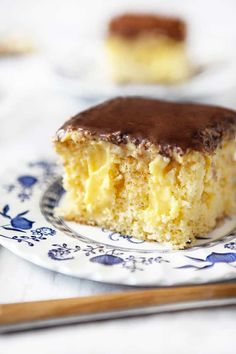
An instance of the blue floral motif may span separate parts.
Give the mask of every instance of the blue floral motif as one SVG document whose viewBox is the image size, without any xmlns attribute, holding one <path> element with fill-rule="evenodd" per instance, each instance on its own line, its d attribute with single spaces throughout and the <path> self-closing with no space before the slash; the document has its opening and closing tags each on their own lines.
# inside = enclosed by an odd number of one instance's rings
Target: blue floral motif
<svg viewBox="0 0 236 354">
<path fill-rule="evenodd" d="M 55 230 L 48 227 L 43 227 L 32 230 L 31 231 L 31 235 L 27 236 L 17 235 L 12 236 L 8 236 L 0 234 L 0 237 L 6 238 L 12 240 L 14 240 L 20 243 L 25 243 L 29 246 L 32 247 L 36 244 L 33 242 L 38 242 L 42 240 L 48 240 L 46 239 L 50 236 L 54 236 L 56 233 L 56 231 Z"/>
<path fill-rule="evenodd" d="M 148 266 L 157 263 L 169 262 L 168 261 L 159 256 L 157 257 L 149 257 L 129 255 L 128 257 L 124 257 L 124 253 L 122 251 L 122 253 L 114 249 L 113 250 L 107 251 L 105 254 L 96 256 L 91 258 L 90 259 L 91 262 L 97 263 L 108 266 L 112 266 L 114 265 L 121 264 L 123 268 L 124 268 L 132 272 L 138 271 L 142 271 L 144 270 L 143 266 Z M 122 255 L 123 257 L 120 256 Z"/>
<path fill-rule="evenodd" d="M 51 259 L 60 261 L 65 260 L 70 260 L 75 258 L 74 255 L 75 252 L 82 252 L 86 257 L 90 257 L 89 261 L 93 263 L 97 263 L 106 266 L 113 266 L 120 265 L 131 272 L 140 271 L 144 270 L 143 266 L 152 265 L 156 263 L 169 262 L 161 257 L 150 257 L 138 256 L 130 255 L 126 257 L 124 252 L 119 251 L 115 249 L 106 249 L 104 245 L 89 244 L 84 248 L 79 247 L 81 246 L 69 247 L 65 243 L 61 245 L 55 244 L 51 245 L 55 247 L 48 251 L 48 255 Z"/>
<path fill-rule="evenodd" d="M 236 250 L 236 242 L 231 242 L 226 244 L 225 243 L 224 248 L 225 248 L 233 250 Z"/>
<path fill-rule="evenodd" d="M 145 266 L 152 265 L 156 263 L 168 263 L 170 262 L 166 260 L 159 256 L 157 257 L 149 257 L 139 256 L 137 257 L 133 255 L 130 255 L 124 259 L 123 267 L 130 270 L 132 272 L 138 271 L 137 270 L 141 271 L 145 270 L 141 267 L 144 265 Z"/>
<path fill-rule="evenodd" d="M 15 236 L 17 235 L 12 236 L 12 237 L 0 234 L 0 237 L 6 238 L 8 239 L 17 241 L 19 243 L 26 243 L 28 246 L 33 247 L 34 245 L 34 243 L 30 241 L 30 237 L 28 236 Z"/>
<path fill-rule="evenodd" d="M 102 255 L 99 255 L 91 258 L 90 261 L 90 262 L 97 263 L 105 265 L 114 265 L 123 263 L 125 261 L 122 258 L 111 254 L 106 254 Z"/>
<path fill-rule="evenodd" d="M 33 186 L 38 182 L 38 179 L 36 177 L 29 175 L 22 175 L 24 176 L 20 176 L 17 178 L 17 182 L 19 183 L 20 188 L 20 192 L 18 193 L 18 197 L 22 202 L 31 198 Z"/>
<path fill-rule="evenodd" d="M 97 253 L 101 253 L 104 252 L 104 246 L 102 245 L 95 245 L 87 244 L 85 248 L 84 247 L 83 251 L 85 254 L 85 256 L 96 255 Z"/>
<path fill-rule="evenodd" d="M 81 249 L 80 246 L 75 246 L 74 248 L 70 247 L 65 243 L 61 244 L 63 245 L 55 244 L 51 245 L 56 248 L 49 250 L 48 255 L 51 259 L 59 261 L 69 260 L 74 259 L 74 256 L 70 255 L 72 254 L 79 251 Z"/>
<path fill-rule="evenodd" d="M 55 230 L 48 227 L 41 227 L 31 231 L 33 236 L 37 236 L 43 238 L 41 237 L 48 236 L 52 236 L 56 234 L 56 231 Z"/>
<path fill-rule="evenodd" d="M 15 185 L 13 184 L 8 184 L 10 185 L 6 185 L 5 188 L 8 193 L 12 192 L 15 188 Z"/>
<path fill-rule="evenodd" d="M 24 217 L 23 216 L 27 214 L 29 212 L 28 210 L 20 213 L 13 217 L 12 218 L 9 214 L 10 209 L 9 205 L 5 205 L 0 213 L 1 216 L 8 219 L 10 223 L 5 225 L 1 225 L 0 227 L 1 227 L 6 230 L 10 230 L 14 231 L 21 232 L 25 233 L 26 231 L 24 230 L 28 230 L 31 229 L 34 223 L 34 221 L 32 221 Z"/>
<path fill-rule="evenodd" d="M 47 181 L 47 179 L 53 177 L 51 176 L 55 176 L 55 170 L 57 166 L 58 165 L 54 162 L 50 162 L 45 160 L 39 160 L 41 161 L 31 162 L 28 165 L 28 166 L 33 168 L 36 167 L 40 168 L 42 171 L 43 172 L 42 179 L 44 179 L 44 181 Z"/>
<path fill-rule="evenodd" d="M 38 182 L 36 181 L 38 181 L 36 177 L 28 175 L 23 175 L 25 176 L 21 176 L 17 178 L 17 180 L 22 186 L 22 187 L 26 188 L 30 188 Z"/>
<path fill-rule="evenodd" d="M 6 238 L 12 240 L 14 240 L 20 243 L 23 242 L 30 246 L 34 246 L 34 242 L 38 242 L 42 240 L 46 240 L 48 236 L 52 236 L 56 234 L 56 231 L 48 227 L 40 227 L 32 230 L 33 225 L 35 222 L 28 219 L 24 216 L 30 211 L 24 211 L 20 213 L 13 217 L 9 214 L 10 210 L 10 205 L 5 205 L 0 213 L 1 216 L 9 221 L 9 224 L 5 224 L 0 226 L 3 230 L 13 231 L 26 234 L 25 233 L 30 230 L 31 234 L 26 236 L 18 235 L 9 236 L 1 234 L 0 233 L 0 237 Z"/>
<path fill-rule="evenodd" d="M 18 177 L 15 182 L 5 186 L 5 188 L 9 194 L 10 193 L 15 190 L 17 193 L 17 198 L 22 202 L 23 202 L 30 199 L 32 195 L 34 187 L 37 184 L 45 184 L 50 179 L 55 176 L 55 172 L 56 164 L 51 162 L 45 161 L 41 160 L 43 161 L 38 161 L 29 163 L 28 166 L 31 168 L 35 168 L 35 167 L 39 168 L 41 172 L 40 173 L 37 177 L 35 175 L 27 174 L 19 176 Z"/>
<path fill-rule="evenodd" d="M 144 240 L 140 240 L 135 238 L 132 236 L 119 233 L 115 232 L 109 232 L 108 236 L 110 240 L 115 241 L 119 241 L 121 239 L 125 239 L 129 242 L 135 244 L 140 244 L 145 242 Z M 102 231 L 105 233 L 107 233 L 109 230 L 102 228 Z"/>
<path fill-rule="evenodd" d="M 145 242 L 144 240 L 140 240 L 133 237 L 134 236 L 126 235 L 114 232 L 109 234 L 109 238 L 113 241 L 119 241 L 119 239 L 125 239 L 129 242 L 135 244 L 140 244 Z"/>
<path fill-rule="evenodd" d="M 38 183 L 38 179 L 36 177 L 29 175 L 22 175 L 17 178 L 18 185 L 17 186 L 11 185 L 11 187 L 8 186 L 8 190 L 9 192 L 14 189 L 17 188 L 19 191 L 17 196 L 21 202 L 25 202 L 23 201 L 30 199 L 31 195 L 32 195 L 32 191 L 35 184 Z"/>
<path fill-rule="evenodd" d="M 220 263 L 225 263 L 235 268 L 236 267 L 231 264 L 232 263 L 236 262 L 236 253 L 220 253 L 212 252 L 212 253 L 208 255 L 205 259 L 198 258 L 187 256 L 185 257 L 187 258 L 194 261 L 202 263 L 210 263 L 200 267 L 193 265 L 189 265 L 189 264 L 178 267 L 176 268 L 179 269 L 184 269 L 193 268 L 197 270 L 200 270 L 210 268 L 214 266 L 215 264 Z"/>
<path fill-rule="evenodd" d="M 97 255 L 91 258 L 90 257 L 90 262 L 94 263 L 98 263 L 106 266 L 110 266 L 114 265 L 121 264 L 125 261 L 119 256 L 123 254 L 123 253 L 115 249 L 110 249 L 112 250 L 105 251 L 104 247 L 99 246 L 96 248 L 93 249 L 97 249 L 99 253 L 104 253 L 101 255 Z M 93 254 L 95 253 L 94 251 Z M 85 255 L 87 254 L 86 252 Z"/>
</svg>

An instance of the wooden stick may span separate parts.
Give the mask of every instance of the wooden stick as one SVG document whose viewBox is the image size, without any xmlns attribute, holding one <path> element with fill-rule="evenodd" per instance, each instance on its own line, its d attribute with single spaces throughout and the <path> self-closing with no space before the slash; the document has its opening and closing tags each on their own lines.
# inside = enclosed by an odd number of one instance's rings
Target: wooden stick
<svg viewBox="0 0 236 354">
<path fill-rule="evenodd" d="M 94 314 L 104 312 L 124 310 L 136 308 L 193 301 L 198 301 L 229 298 L 236 298 L 236 284 L 212 284 L 208 285 L 192 286 L 151 289 L 123 292 L 93 296 L 43 301 L 17 303 L 0 305 L 0 325 L 4 325 L 63 317 L 74 315 L 79 315 Z"/>
</svg>

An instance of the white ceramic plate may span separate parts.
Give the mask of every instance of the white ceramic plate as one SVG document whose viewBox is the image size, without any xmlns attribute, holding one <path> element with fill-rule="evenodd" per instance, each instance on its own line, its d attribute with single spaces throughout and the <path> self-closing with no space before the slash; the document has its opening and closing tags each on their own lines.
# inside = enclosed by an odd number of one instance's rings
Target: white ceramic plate
<svg viewBox="0 0 236 354">
<path fill-rule="evenodd" d="M 0 207 L 0 243 L 14 253 L 31 262 L 49 269 L 73 276 L 99 281 L 140 286 L 167 285 L 190 283 L 201 283 L 231 279 L 236 277 L 236 245 L 235 218 L 228 218 L 210 234 L 199 237 L 195 245 L 188 250 L 178 251 L 172 251 L 166 246 L 162 246 L 156 243 L 144 242 L 129 236 L 111 232 L 100 228 L 87 226 L 65 221 L 55 215 L 55 208 L 60 202 L 64 193 L 61 183 L 60 171 L 58 167 L 53 161 L 45 160 L 33 161 L 35 162 L 19 163 L 2 177 L 0 183 L 1 194 Z"/>
<path fill-rule="evenodd" d="M 143 85 L 133 84 L 117 85 L 111 82 L 108 75 L 104 53 L 103 43 L 94 41 L 91 46 L 89 41 L 80 44 L 77 48 L 66 53 L 57 54 L 53 64 L 55 71 L 58 75 L 57 86 L 65 93 L 78 97 L 93 98 L 98 100 L 121 95 L 138 95 L 169 99 L 182 100 L 202 99 L 214 95 L 222 93 L 235 86 L 236 76 L 235 54 L 222 44 L 222 40 L 217 40 L 217 38 L 211 38 L 207 44 L 201 43 L 201 45 L 196 44 L 192 44 L 189 49 L 195 73 L 191 78 L 182 84 L 168 85 Z"/>
</svg>

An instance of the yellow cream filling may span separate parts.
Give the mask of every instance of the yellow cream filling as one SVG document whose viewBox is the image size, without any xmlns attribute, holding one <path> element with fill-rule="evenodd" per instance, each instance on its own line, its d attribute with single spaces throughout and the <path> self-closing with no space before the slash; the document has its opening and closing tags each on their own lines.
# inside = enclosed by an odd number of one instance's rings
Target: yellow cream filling
<svg viewBox="0 0 236 354">
<path fill-rule="evenodd" d="M 104 208 L 108 208 L 112 204 L 114 196 L 114 186 L 110 175 L 110 171 L 113 166 L 111 155 L 108 147 L 105 147 L 101 144 L 92 145 L 88 148 L 87 155 L 88 177 L 85 183 L 84 201 L 86 208 L 89 213 L 96 213 L 98 214 L 102 212 Z"/>
<path fill-rule="evenodd" d="M 177 155 L 172 159 L 161 156 L 153 146 L 150 150 L 141 149 L 131 144 L 123 146 L 118 146 L 105 142 L 82 137 L 77 132 L 73 132 L 64 137 L 63 141 L 56 143 L 56 149 L 63 159 L 65 169 L 64 184 L 67 194 L 67 202 L 62 212 L 67 219 L 98 225 L 141 238 L 155 240 L 162 242 L 170 242 L 176 247 L 181 248 L 196 235 L 207 232 L 215 226 L 217 219 L 235 212 L 235 186 L 233 182 L 234 170 L 234 164 L 233 157 L 235 149 L 235 141 L 226 142 L 212 154 L 191 151 L 182 156 Z"/>
</svg>

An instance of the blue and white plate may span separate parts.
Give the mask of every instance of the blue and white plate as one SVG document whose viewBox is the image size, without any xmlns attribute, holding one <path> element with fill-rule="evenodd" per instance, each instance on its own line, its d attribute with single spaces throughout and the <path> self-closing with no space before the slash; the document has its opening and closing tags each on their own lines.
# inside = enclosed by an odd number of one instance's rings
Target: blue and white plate
<svg viewBox="0 0 236 354">
<path fill-rule="evenodd" d="M 0 243 L 17 255 L 40 266 L 59 272 L 77 277 L 104 282 L 143 286 L 184 284 L 185 283 L 202 283 L 236 278 L 236 218 L 227 218 L 210 234 L 201 236 L 191 248 L 181 251 L 173 251 L 167 246 L 162 246 L 157 243 L 142 241 L 130 236 L 116 233 L 96 227 L 87 226 L 65 221 L 56 215 L 55 208 L 59 205 L 64 193 L 60 178 L 61 171 L 54 161 L 43 160 L 19 164 L 3 176 L 0 182 L 1 195 L 0 206 Z"/>
</svg>

